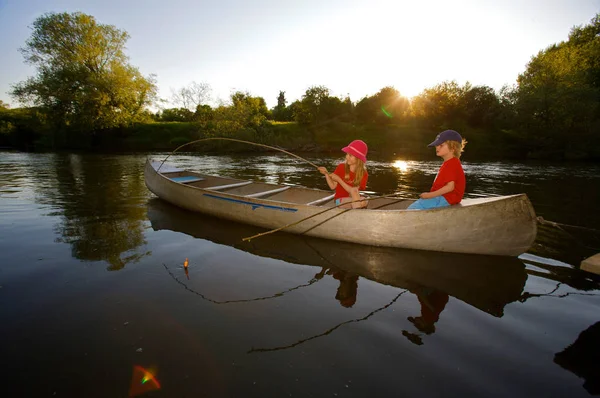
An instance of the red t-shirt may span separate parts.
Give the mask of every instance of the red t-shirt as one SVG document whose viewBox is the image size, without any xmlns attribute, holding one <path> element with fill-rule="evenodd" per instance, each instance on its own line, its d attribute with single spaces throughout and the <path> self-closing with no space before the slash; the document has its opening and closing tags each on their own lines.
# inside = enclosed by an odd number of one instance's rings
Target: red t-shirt
<svg viewBox="0 0 600 398">
<path fill-rule="evenodd" d="M 443 195 L 450 205 L 457 204 L 461 201 L 464 195 L 466 184 L 465 175 L 460 160 L 453 156 L 452 158 L 444 162 L 440 168 L 431 188 L 431 192 L 436 191 L 444 186 L 451 181 L 454 181 L 455 186 L 454 190 Z"/>
<path fill-rule="evenodd" d="M 355 173 L 350 171 L 348 180 L 345 179 L 345 163 L 341 163 L 335 168 L 334 174 L 338 175 L 343 180 L 350 186 L 354 186 Z M 348 192 L 338 183 L 336 187 L 334 199 L 342 198 L 350 196 Z M 359 190 L 365 190 L 368 178 L 368 174 L 365 169 L 364 174 L 362 178 L 359 186 Z"/>
</svg>

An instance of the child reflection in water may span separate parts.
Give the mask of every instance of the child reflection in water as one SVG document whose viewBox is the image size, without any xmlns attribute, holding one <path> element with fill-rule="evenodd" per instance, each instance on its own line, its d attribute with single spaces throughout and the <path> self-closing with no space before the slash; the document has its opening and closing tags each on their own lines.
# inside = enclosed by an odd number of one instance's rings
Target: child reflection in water
<svg viewBox="0 0 600 398">
<path fill-rule="evenodd" d="M 339 301 L 342 306 L 348 308 L 352 307 L 355 303 L 357 298 L 358 280 L 358 275 L 351 274 L 345 271 L 328 269 L 323 267 L 321 271 L 315 275 L 315 279 L 321 279 L 325 274 L 330 275 L 335 279 L 339 280 L 340 284 L 337 290 L 335 298 Z"/>
<path fill-rule="evenodd" d="M 437 290 L 425 288 L 422 288 L 415 291 L 411 290 L 412 293 L 416 294 L 421 306 L 421 316 L 407 318 L 418 330 L 428 335 L 435 332 L 435 324 L 439 319 L 441 313 L 444 309 L 449 300 L 448 294 Z M 423 343 L 421 338 L 419 335 L 403 330 L 402 334 L 412 342 L 418 345 L 422 345 Z"/>
</svg>

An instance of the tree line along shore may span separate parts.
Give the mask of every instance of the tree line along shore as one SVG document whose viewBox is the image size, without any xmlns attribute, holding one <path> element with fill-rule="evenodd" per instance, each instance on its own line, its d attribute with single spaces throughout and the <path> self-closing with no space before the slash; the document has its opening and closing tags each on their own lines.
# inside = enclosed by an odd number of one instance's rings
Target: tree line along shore
<svg viewBox="0 0 600 398">
<path fill-rule="evenodd" d="M 296 151 L 337 151 L 350 140 L 360 138 L 367 142 L 372 153 L 403 155 L 407 157 L 434 156 L 426 146 L 441 130 L 449 128 L 459 131 L 468 140 L 467 155 L 476 158 L 580 160 L 600 161 L 600 14 L 595 15 L 587 25 L 573 27 L 566 41 L 550 45 L 532 57 L 514 85 L 506 85 L 499 92 L 485 85 L 459 84 L 455 81 L 446 81 L 424 90 L 410 100 L 394 87 L 384 87 L 374 94 L 356 101 L 331 95 L 326 86 L 310 86 L 301 98 L 289 103 L 283 90 L 279 91 L 276 106 L 269 110 L 264 99 L 242 91 L 234 92 L 227 101 L 217 106 L 209 106 L 210 85 L 194 82 L 173 92 L 169 107 L 161 106 L 159 111 L 150 111 L 165 101 L 158 98 L 154 76 L 143 76 L 123 52 L 129 34 L 111 25 L 99 24 L 93 16 L 77 13 L 46 13 L 34 21 L 31 35 L 21 50 L 26 62 L 36 67 L 36 75 L 13 85 L 10 94 L 23 107 L 11 108 L 0 100 L 0 147 L 39 151 L 58 150 L 131 151 L 171 150 L 187 142 L 208 137 L 228 137 L 282 147 Z M 238 143 L 211 141 L 202 145 L 202 150 L 214 152 L 263 150 Z"/>
</svg>

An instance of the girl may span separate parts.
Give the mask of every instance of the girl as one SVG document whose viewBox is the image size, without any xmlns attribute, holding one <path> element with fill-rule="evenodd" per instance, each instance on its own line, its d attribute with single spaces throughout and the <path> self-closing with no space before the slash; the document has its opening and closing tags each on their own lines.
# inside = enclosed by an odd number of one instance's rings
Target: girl
<svg viewBox="0 0 600 398">
<path fill-rule="evenodd" d="M 362 208 L 367 206 L 367 201 L 360 201 L 361 197 L 359 191 L 365 189 L 368 178 L 368 174 L 365 166 L 368 147 L 362 140 L 355 140 L 341 150 L 346 153 L 345 162 L 338 165 L 334 172 L 330 174 L 324 166 L 317 169 L 325 176 L 329 189 L 335 189 L 335 205 L 344 208 Z"/>
</svg>

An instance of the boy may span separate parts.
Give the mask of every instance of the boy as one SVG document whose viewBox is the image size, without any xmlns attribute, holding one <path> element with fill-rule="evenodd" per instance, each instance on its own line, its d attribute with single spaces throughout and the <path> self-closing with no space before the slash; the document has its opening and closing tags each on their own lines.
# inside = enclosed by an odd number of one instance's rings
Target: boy
<svg viewBox="0 0 600 398">
<path fill-rule="evenodd" d="M 459 159 L 463 151 L 467 141 L 462 138 L 459 133 L 453 130 L 445 130 L 437 136 L 435 140 L 427 146 L 436 148 L 436 155 L 440 156 L 444 161 L 432 185 L 430 192 L 425 192 L 421 194 L 419 199 L 408 207 L 408 209 L 430 209 L 449 206 L 460 203 L 464 194 L 466 183 L 464 172 L 461 163 Z"/>
</svg>

